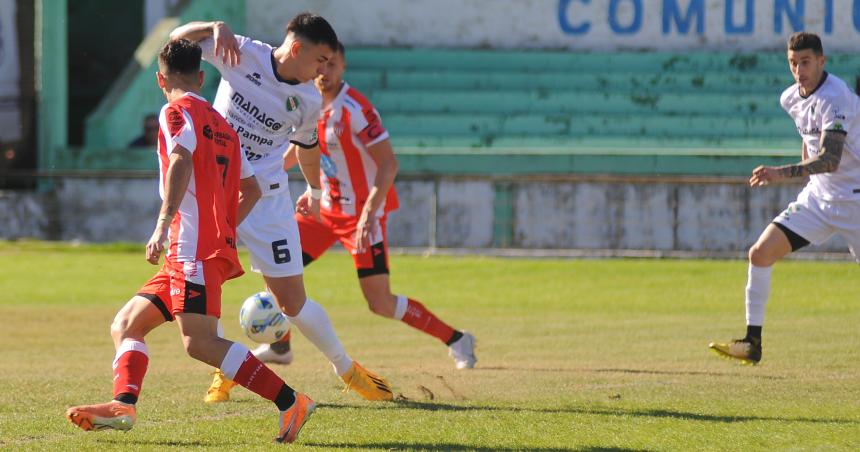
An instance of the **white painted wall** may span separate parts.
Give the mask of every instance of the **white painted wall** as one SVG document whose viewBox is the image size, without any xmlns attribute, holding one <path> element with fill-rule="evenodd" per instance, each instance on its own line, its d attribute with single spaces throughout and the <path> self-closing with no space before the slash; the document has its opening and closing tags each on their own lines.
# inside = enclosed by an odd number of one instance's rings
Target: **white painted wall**
<svg viewBox="0 0 860 452">
<path fill-rule="evenodd" d="M 667 181 L 658 183 L 549 182 L 524 181 L 512 183 L 513 217 L 509 219 L 513 234 L 512 247 L 528 249 L 588 249 L 729 252 L 744 251 L 753 243 L 763 229 L 799 193 L 800 185 L 786 185 L 754 190 L 740 184 L 698 184 Z M 120 241 L 145 242 L 150 236 L 159 205 L 156 179 L 120 180 L 65 179 L 56 181 L 57 191 L 51 195 L 0 191 L 0 238 L 11 239 L 24 237 L 101 242 Z M 396 182 L 402 207 L 389 218 L 389 242 L 391 246 L 429 247 L 434 226 L 436 231 L 436 246 L 458 248 L 490 248 L 493 242 L 494 212 L 494 183 L 484 180 L 443 180 L 437 182 L 420 180 Z M 847 248 L 842 238 L 836 238 L 810 250 L 844 252 Z M 289 184 L 294 197 L 305 189 L 304 182 L 294 181 Z M 434 196 L 438 201 L 435 222 L 432 213 Z"/>
<path fill-rule="evenodd" d="M 247 31 L 274 44 L 282 41 L 286 24 L 298 12 L 308 10 L 320 13 L 332 23 L 342 41 L 348 46 L 485 47 L 494 48 L 563 48 L 583 50 L 642 49 L 679 50 L 783 50 L 787 37 L 794 31 L 805 29 L 822 35 L 826 51 L 850 52 L 860 50 L 860 2 L 852 0 L 407 0 L 247 0 Z"/>
</svg>

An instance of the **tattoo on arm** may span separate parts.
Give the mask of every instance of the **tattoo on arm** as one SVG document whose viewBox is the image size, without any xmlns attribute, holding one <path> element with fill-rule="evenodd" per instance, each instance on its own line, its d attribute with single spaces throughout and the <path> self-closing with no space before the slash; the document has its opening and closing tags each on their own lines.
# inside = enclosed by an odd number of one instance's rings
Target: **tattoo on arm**
<svg viewBox="0 0 860 452">
<path fill-rule="evenodd" d="M 788 165 L 782 166 L 777 168 L 783 177 L 789 178 L 804 177 L 811 174 L 816 174 L 836 171 L 840 163 L 843 150 L 847 134 L 842 131 L 825 131 L 822 135 L 822 139 L 821 150 L 817 156 L 806 160 L 798 164 Z"/>
</svg>

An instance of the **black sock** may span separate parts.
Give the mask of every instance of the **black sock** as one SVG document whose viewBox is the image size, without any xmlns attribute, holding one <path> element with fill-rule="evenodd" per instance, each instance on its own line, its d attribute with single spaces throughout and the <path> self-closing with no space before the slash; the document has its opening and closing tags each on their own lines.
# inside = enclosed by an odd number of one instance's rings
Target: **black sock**
<svg viewBox="0 0 860 452">
<path fill-rule="evenodd" d="M 122 393 L 113 398 L 115 399 L 114 400 L 124 403 L 133 405 L 137 403 L 138 397 L 130 393 Z"/>
<path fill-rule="evenodd" d="M 450 346 L 454 343 L 456 342 L 463 337 L 463 333 L 459 331 L 455 330 L 451 337 L 446 343 L 446 345 Z"/>
<path fill-rule="evenodd" d="M 287 385 L 285 383 L 276 397 L 274 401 L 280 411 L 285 411 L 291 407 L 294 403 L 296 399 L 295 395 L 295 391 Z"/>
<path fill-rule="evenodd" d="M 286 353 L 290 351 L 290 341 L 288 340 L 286 341 L 282 341 L 270 344 L 271 350 L 277 354 L 281 355 Z"/>
<path fill-rule="evenodd" d="M 750 340 L 750 343 L 754 341 L 757 343 L 761 343 L 762 326 L 747 325 L 747 331 L 745 339 Z"/>
</svg>

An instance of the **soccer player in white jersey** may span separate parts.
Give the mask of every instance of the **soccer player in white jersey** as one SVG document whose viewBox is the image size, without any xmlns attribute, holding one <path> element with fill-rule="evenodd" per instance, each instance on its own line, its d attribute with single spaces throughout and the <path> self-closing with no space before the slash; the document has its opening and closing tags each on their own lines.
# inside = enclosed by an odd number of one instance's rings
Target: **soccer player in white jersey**
<svg viewBox="0 0 860 452">
<path fill-rule="evenodd" d="M 397 208 L 398 200 L 393 184 L 398 168 L 397 160 L 378 112 L 365 96 L 343 80 L 346 63 L 345 49 L 339 42 L 337 50 L 315 83 L 323 96 L 323 109 L 318 125 L 322 162 L 322 178 L 324 189 L 321 211 L 321 221 L 296 214 L 301 238 L 304 264 L 308 265 L 318 258 L 336 242 L 340 242 L 353 258 L 360 286 L 371 311 L 381 316 L 401 321 L 437 339 L 448 347 L 457 369 L 473 368 L 476 362 L 474 337 L 468 332 L 456 330 L 440 319 L 420 302 L 402 295 L 392 294 L 390 285 L 386 231 L 387 213 Z M 292 152 L 285 159 L 285 169 L 297 164 L 296 157 Z M 271 345 L 274 354 L 286 342 L 282 340 Z"/>
<path fill-rule="evenodd" d="M 813 33 L 799 32 L 792 35 L 788 41 L 787 55 L 789 66 L 796 82 L 782 93 L 780 100 L 782 106 L 794 121 L 802 140 L 802 159 L 800 163 L 774 167 L 760 166 L 753 170 L 750 185 L 754 187 L 766 186 L 784 179 L 809 177 L 809 181 L 796 200 L 772 221 L 749 251 L 749 269 L 746 290 L 746 314 L 747 332 L 745 338 L 726 343 L 711 343 L 710 348 L 718 354 L 748 364 L 758 364 L 762 354 L 761 332 L 769 293 L 772 266 L 785 255 L 812 243 L 819 244 L 837 233 L 845 238 L 854 257 L 860 261 L 860 147 L 860 100 L 843 81 L 824 70 L 825 58 L 820 38 Z"/>
<path fill-rule="evenodd" d="M 321 72 L 337 46 L 337 36 L 327 21 L 319 15 L 303 12 L 288 22 L 284 43 L 276 47 L 242 36 L 236 36 L 224 22 L 193 22 L 180 26 L 171 33 L 171 39 L 185 38 L 200 43 L 204 58 L 219 70 L 222 77 L 213 106 L 224 116 L 240 137 L 242 148 L 252 165 L 263 192 L 262 198 L 238 229 L 239 238 L 250 252 L 252 269 L 262 274 L 266 285 L 290 320 L 329 360 L 346 385 L 368 400 L 391 400 L 393 396 L 389 385 L 384 379 L 366 370 L 348 356 L 335 333 L 329 317 L 320 305 L 306 296 L 303 280 L 302 252 L 282 159 L 289 147 L 295 147 L 302 171 L 308 183 L 308 190 L 299 197 L 295 211 L 319 218 L 321 192 L 319 150 L 316 127 L 322 100 L 312 81 Z M 227 393 L 219 386 L 232 386 L 232 382 L 218 379 L 205 400 L 213 403 Z M 255 356 L 264 361 L 276 361 L 255 350 Z"/>
</svg>

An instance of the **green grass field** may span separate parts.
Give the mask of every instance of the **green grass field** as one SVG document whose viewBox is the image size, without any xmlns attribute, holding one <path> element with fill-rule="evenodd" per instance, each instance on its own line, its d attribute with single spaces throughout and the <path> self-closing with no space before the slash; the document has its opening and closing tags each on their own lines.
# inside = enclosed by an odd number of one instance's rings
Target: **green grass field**
<svg viewBox="0 0 860 452">
<path fill-rule="evenodd" d="M 743 335 L 744 261 L 618 260 L 519 260 L 493 258 L 392 256 L 394 291 L 419 299 L 452 325 L 473 331 L 479 340 L 477 369 L 456 372 L 443 344 L 404 325 L 370 314 L 360 296 L 349 257 L 335 252 L 309 267 L 306 278 L 309 294 L 324 305 L 352 358 L 388 377 L 404 402 L 370 403 L 343 389 L 323 357 L 300 334 L 294 335 L 295 363 L 275 368 L 292 386 L 311 395 L 320 405 L 293 448 L 321 449 L 432 450 L 856 450 L 860 448 L 860 271 L 851 263 L 784 262 L 777 265 L 764 333 L 764 358 L 760 366 L 746 367 L 716 358 L 707 351 L 707 342 Z M 138 408 L 138 423 L 131 432 L 81 432 L 62 416 L 67 406 L 110 400 L 112 348 L 108 327 L 115 312 L 156 269 L 144 262 L 142 246 L 75 247 L 40 243 L 4 243 L 0 251 L 0 447 L 18 450 L 161 450 L 171 448 L 254 450 L 274 447 L 275 406 L 238 387 L 231 402 L 212 406 L 201 403 L 212 369 L 185 356 L 175 324 L 167 324 L 148 337 L 151 359 Z M 227 337 L 241 340 L 237 318 L 242 299 L 261 288 L 261 279 L 252 273 L 227 284 L 223 293 Z"/>
</svg>

